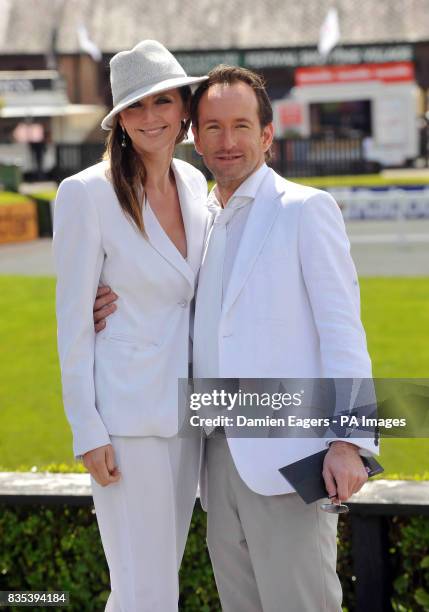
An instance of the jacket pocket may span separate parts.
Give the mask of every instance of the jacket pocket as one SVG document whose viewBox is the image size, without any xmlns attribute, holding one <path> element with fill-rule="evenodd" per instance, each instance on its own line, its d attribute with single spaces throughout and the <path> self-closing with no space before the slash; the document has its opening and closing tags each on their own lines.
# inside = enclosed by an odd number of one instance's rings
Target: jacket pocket
<svg viewBox="0 0 429 612">
<path fill-rule="evenodd" d="M 102 340 L 107 342 L 123 344 L 131 346 L 138 348 L 154 347 L 159 346 L 159 343 L 154 340 L 146 338 L 139 338 L 130 335 L 118 333 L 110 333 L 112 334 L 107 334 L 102 337 Z"/>
</svg>

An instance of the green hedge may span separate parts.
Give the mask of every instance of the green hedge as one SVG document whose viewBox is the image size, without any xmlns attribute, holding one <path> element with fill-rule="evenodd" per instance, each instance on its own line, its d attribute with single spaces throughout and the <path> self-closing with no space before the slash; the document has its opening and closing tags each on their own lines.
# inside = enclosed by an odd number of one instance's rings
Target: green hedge
<svg viewBox="0 0 429 612">
<path fill-rule="evenodd" d="M 109 574 L 102 547 L 93 508 L 65 506 L 51 507 L 9 506 L 1 510 L 0 518 L 0 590 L 64 590 L 70 592 L 70 612 L 95 612 L 103 610 L 109 594 Z M 181 572 L 181 588 L 180 609 L 187 612 L 209 612 L 220 609 L 212 572 L 205 546 L 205 513 L 196 505 Z"/>
<path fill-rule="evenodd" d="M 8 190 L 18 192 L 20 184 L 22 180 L 22 171 L 20 167 L 12 164 L 0 164 L 0 184 L 2 184 L 4 190 Z"/>
<path fill-rule="evenodd" d="M 62 506 L 4 506 L 0 515 L 0 590 L 64 590 L 70 592 L 70 611 L 95 612 L 103 610 L 109 594 L 109 576 L 93 508 Z M 396 612 L 429 612 L 429 517 L 393 517 L 389 519 L 390 560 L 394 594 L 392 600 L 392 609 Z M 197 501 L 196 503 L 180 575 L 180 611 L 185 612 L 219 612 L 220 606 L 206 545 L 206 515 Z M 354 590 L 356 582 L 353 572 L 351 523 L 349 515 L 340 516 L 338 534 L 338 561 L 337 568 L 343 588 L 343 611 L 350 612 L 355 610 Z M 40 468 L 23 465 L 15 471 L 45 471 L 53 473 L 87 473 L 81 462 L 73 464 L 50 464 Z M 416 476 L 415 480 L 426 480 L 421 476 Z"/>
<path fill-rule="evenodd" d="M 93 509 L 89 508 L 60 506 L 52 507 L 9 506 L 3 508 L 0 517 L 0 590 L 65 590 L 70 592 L 71 611 L 96 612 L 103 609 L 109 593 L 109 577 Z M 394 517 L 390 522 L 391 560 L 394 573 L 394 588 L 393 609 L 398 612 L 429 610 L 429 519 L 425 517 L 400 518 Z M 206 516 L 197 502 L 181 570 L 180 610 L 187 612 L 212 612 L 220 609 L 205 543 Z M 338 569 L 344 590 L 344 610 L 355 611 L 353 591 L 355 582 L 353 575 L 350 547 L 351 542 L 350 519 L 341 517 L 339 525 L 339 546 Z"/>
<path fill-rule="evenodd" d="M 50 191 L 46 192 L 30 193 L 29 197 L 35 201 L 37 208 L 39 232 L 39 237 L 52 237 L 53 233 L 53 227 L 51 211 L 51 202 L 56 198 L 56 191 Z"/>
</svg>

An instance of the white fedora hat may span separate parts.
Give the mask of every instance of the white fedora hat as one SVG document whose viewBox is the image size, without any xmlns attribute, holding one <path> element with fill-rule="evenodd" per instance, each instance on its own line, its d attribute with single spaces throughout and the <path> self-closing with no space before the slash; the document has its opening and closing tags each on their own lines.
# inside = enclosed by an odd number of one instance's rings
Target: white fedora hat
<svg viewBox="0 0 429 612">
<path fill-rule="evenodd" d="M 118 52 L 110 61 L 110 77 L 113 101 L 113 108 L 102 120 L 101 127 L 106 130 L 111 130 L 113 122 L 113 117 L 125 108 L 144 97 L 178 87 L 194 85 L 206 80 L 208 76 L 198 77 L 188 77 L 182 67 L 170 52 L 159 42 L 152 40 L 145 40 L 136 45 L 132 50 Z"/>
</svg>

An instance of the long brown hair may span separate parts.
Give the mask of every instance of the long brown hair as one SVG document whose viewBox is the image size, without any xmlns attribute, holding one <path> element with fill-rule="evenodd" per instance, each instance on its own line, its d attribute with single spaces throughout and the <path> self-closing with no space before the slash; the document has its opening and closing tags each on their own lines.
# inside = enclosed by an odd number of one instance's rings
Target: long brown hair
<svg viewBox="0 0 429 612">
<path fill-rule="evenodd" d="M 147 176 L 146 169 L 141 159 L 134 149 L 128 134 L 124 133 L 119 122 L 119 113 L 114 117 L 112 128 L 108 135 L 103 159 L 109 161 L 109 178 L 112 183 L 121 208 L 126 215 L 136 226 L 142 234 L 146 236 L 143 219 L 143 213 L 141 199 L 141 194 L 144 189 Z M 190 87 L 185 86 L 178 89 L 184 105 L 188 110 L 192 93 Z M 176 139 L 176 144 L 182 142 L 185 138 L 190 125 L 190 119 L 184 122 Z M 125 134 L 126 147 L 122 147 L 123 135 Z"/>
</svg>

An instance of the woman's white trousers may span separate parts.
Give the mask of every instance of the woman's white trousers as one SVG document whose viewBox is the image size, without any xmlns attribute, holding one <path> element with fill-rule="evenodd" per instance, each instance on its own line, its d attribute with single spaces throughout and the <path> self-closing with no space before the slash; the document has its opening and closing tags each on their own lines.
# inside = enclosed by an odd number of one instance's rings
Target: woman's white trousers
<svg viewBox="0 0 429 612">
<path fill-rule="evenodd" d="M 102 487 L 91 477 L 93 498 L 103 546 L 110 572 L 111 592 L 105 610 L 109 612 L 176 612 L 178 608 L 178 572 L 185 545 L 195 499 L 198 477 L 200 440 L 187 438 L 133 437 L 111 436 L 117 464 L 121 473 L 121 479 L 116 483 Z"/>
</svg>

